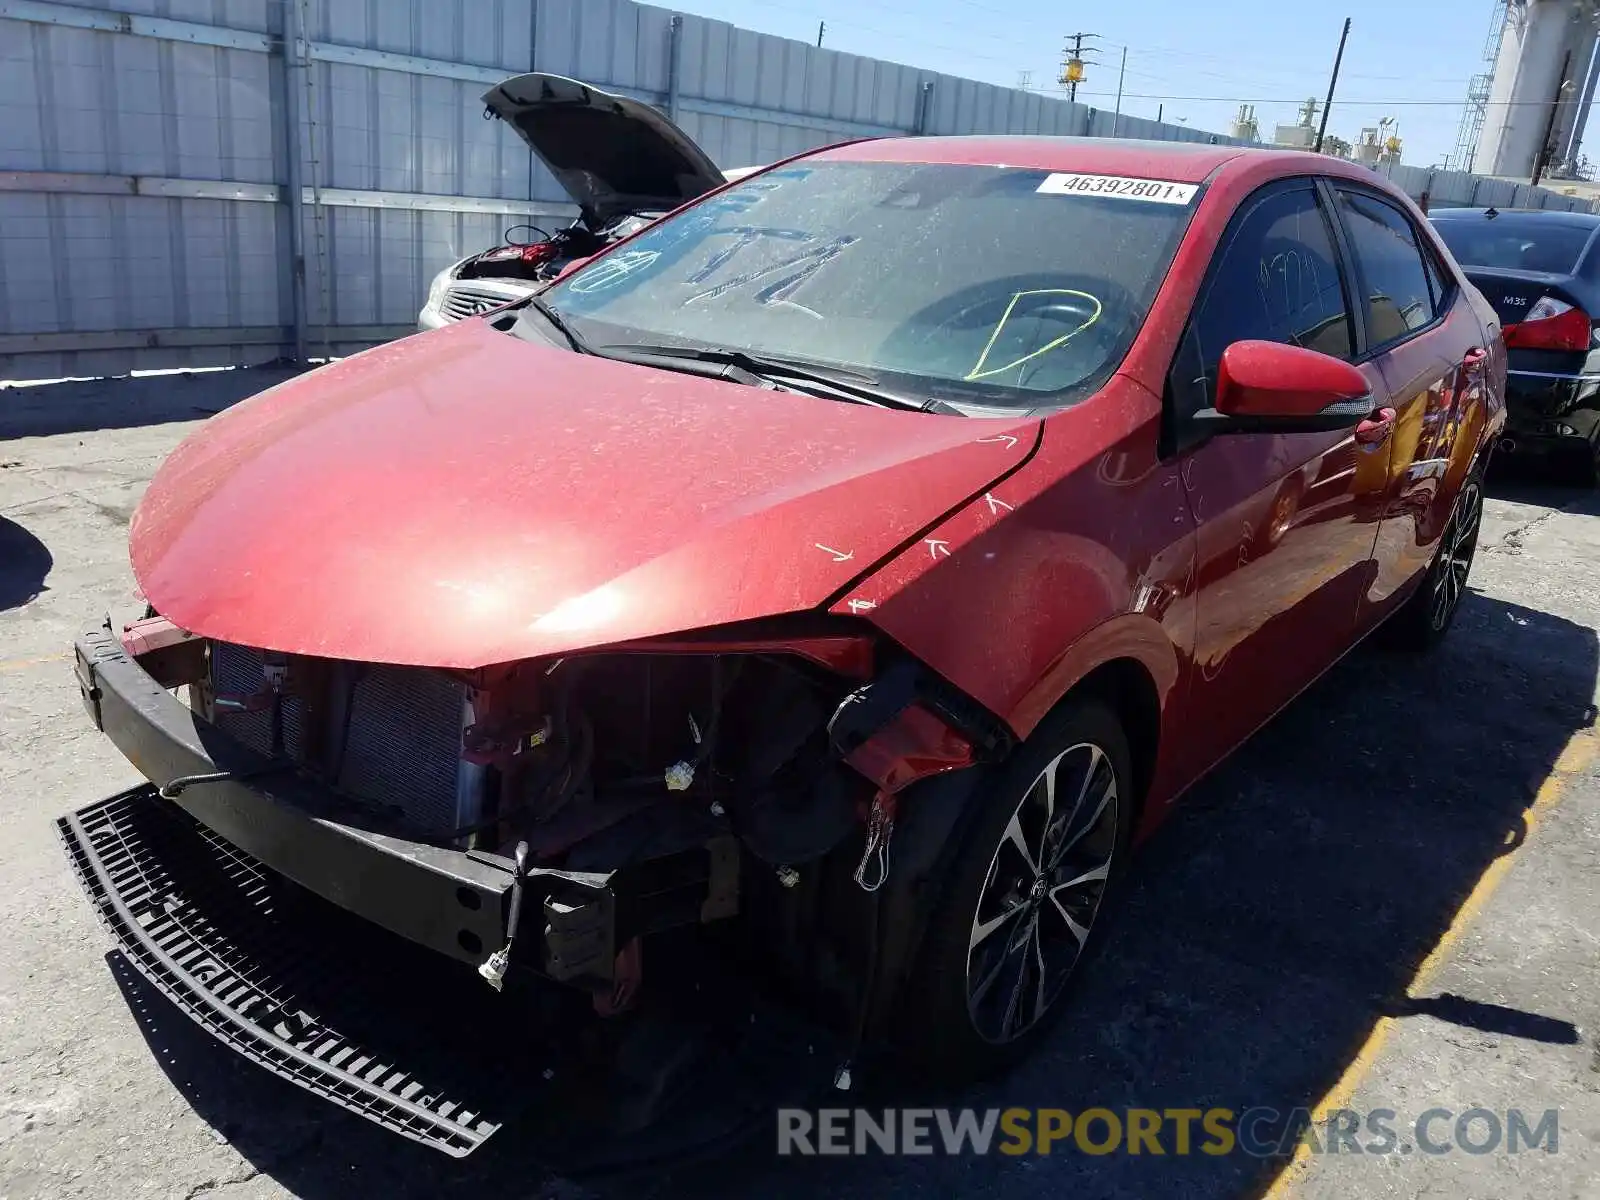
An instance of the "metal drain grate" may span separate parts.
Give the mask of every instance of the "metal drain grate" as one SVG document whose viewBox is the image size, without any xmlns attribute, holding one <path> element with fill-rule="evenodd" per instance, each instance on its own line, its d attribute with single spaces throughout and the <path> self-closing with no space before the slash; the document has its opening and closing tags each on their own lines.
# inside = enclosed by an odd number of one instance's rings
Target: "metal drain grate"
<svg viewBox="0 0 1600 1200">
<path fill-rule="evenodd" d="M 55 822 L 79 880 L 131 964 L 188 1016 L 239 1053 L 308 1090 L 393 1131 L 459 1158 L 475 1150 L 500 1125 L 394 1063 L 394 1055 L 363 1045 L 339 1030 L 330 1010 L 359 1014 L 365 1005 L 351 991 L 364 972 L 335 949 L 361 939 L 360 929 L 349 939 L 307 936 L 344 914 L 319 913 L 309 922 L 290 916 L 303 899 L 297 889 L 145 787 L 116 795 Z M 344 986 L 344 1003 L 326 1004 L 326 996 Z"/>
</svg>

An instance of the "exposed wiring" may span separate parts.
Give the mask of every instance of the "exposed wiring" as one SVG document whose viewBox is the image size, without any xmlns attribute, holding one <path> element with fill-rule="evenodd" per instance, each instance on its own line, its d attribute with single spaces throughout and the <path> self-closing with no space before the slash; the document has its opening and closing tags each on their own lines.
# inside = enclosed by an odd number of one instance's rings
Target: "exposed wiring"
<svg viewBox="0 0 1600 1200">
<path fill-rule="evenodd" d="M 222 782 L 243 781 L 290 769 L 289 764 L 275 761 L 261 766 L 240 771 L 223 770 L 179 776 L 157 787 L 158 794 L 165 799 L 175 799 L 184 791 L 193 786 Z"/>
<path fill-rule="evenodd" d="M 878 966 L 882 909 L 877 888 L 867 892 L 869 899 L 869 910 L 867 922 L 867 952 L 860 996 L 845 1059 L 836 1072 L 834 1084 L 836 1090 L 845 1091 L 851 1090 L 853 1069 L 866 1041 L 869 1020 L 879 984 L 879 970 Z"/>
<path fill-rule="evenodd" d="M 523 229 L 531 230 L 540 235 L 543 240 L 548 241 L 552 239 L 552 235 L 542 228 L 529 222 L 524 222 L 511 225 L 504 232 L 503 239 L 506 245 L 515 246 L 524 246 L 536 244 L 530 241 L 520 241 L 512 236 L 515 231 Z"/>
<path fill-rule="evenodd" d="M 522 801 L 480 821 L 453 829 L 444 836 L 448 840 L 454 840 L 491 829 L 519 815 L 535 810 L 539 820 L 548 819 L 566 805 L 577 793 L 587 779 L 593 755 L 593 733 L 591 724 L 580 714 L 574 751 L 543 773 L 545 777 L 536 785 L 525 789 Z"/>
</svg>

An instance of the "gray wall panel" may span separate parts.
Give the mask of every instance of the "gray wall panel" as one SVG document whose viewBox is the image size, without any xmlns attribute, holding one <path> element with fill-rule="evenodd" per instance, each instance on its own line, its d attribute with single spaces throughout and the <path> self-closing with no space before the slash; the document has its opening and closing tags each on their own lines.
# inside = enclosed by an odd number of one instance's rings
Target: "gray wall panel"
<svg viewBox="0 0 1600 1200">
<path fill-rule="evenodd" d="M 45 332 L 59 328 L 53 252 L 55 229 L 48 210 L 55 197 L 31 194 L 2 194 L 0 198 L 0 329 L 21 333 Z"/>
<path fill-rule="evenodd" d="M 41 116 L 41 105 L 47 93 L 48 64 L 42 52 L 47 44 L 48 31 L 42 27 L 14 20 L 0 19 L 0 164 L 13 169 L 45 169 L 44 138 Z"/>
<path fill-rule="evenodd" d="M 647 91 L 665 94 L 669 85 L 669 31 L 672 14 L 665 9 L 639 5 L 635 7 L 637 16 L 637 32 L 633 76 L 638 87 Z"/>
</svg>

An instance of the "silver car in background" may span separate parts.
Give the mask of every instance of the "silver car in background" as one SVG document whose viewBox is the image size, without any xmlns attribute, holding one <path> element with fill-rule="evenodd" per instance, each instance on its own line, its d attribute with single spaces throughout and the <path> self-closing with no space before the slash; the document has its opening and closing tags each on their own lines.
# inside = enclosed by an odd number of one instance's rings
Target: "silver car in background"
<svg viewBox="0 0 1600 1200">
<path fill-rule="evenodd" d="M 510 124 L 566 190 L 580 211 L 573 223 L 552 233 L 529 223 L 509 227 L 505 244 L 461 259 L 436 274 L 418 319 L 419 329 L 433 329 L 527 296 L 575 260 L 587 257 L 711 189 L 759 169 L 752 166 L 721 171 L 693 140 L 659 111 L 642 102 L 603 91 L 576 80 L 538 72 L 515 76 L 495 86 L 482 97 L 488 113 Z M 523 230 L 531 236 L 511 240 Z"/>
</svg>

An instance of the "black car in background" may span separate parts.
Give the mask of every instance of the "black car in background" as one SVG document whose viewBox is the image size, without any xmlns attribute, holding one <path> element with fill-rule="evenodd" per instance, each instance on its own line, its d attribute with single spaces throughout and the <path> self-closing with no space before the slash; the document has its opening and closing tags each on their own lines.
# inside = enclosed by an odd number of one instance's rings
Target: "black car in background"
<svg viewBox="0 0 1600 1200">
<path fill-rule="evenodd" d="M 1589 483 L 1600 484 L 1600 236 L 1600 213 L 1486 209 L 1434 209 L 1429 218 L 1461 266 L 1500 316 L 1508 353 L 1507 403 L 1508 425 L 1499 446 L 1501 453 L 1556 455 L 1578 470 Z"/>
</svg>

